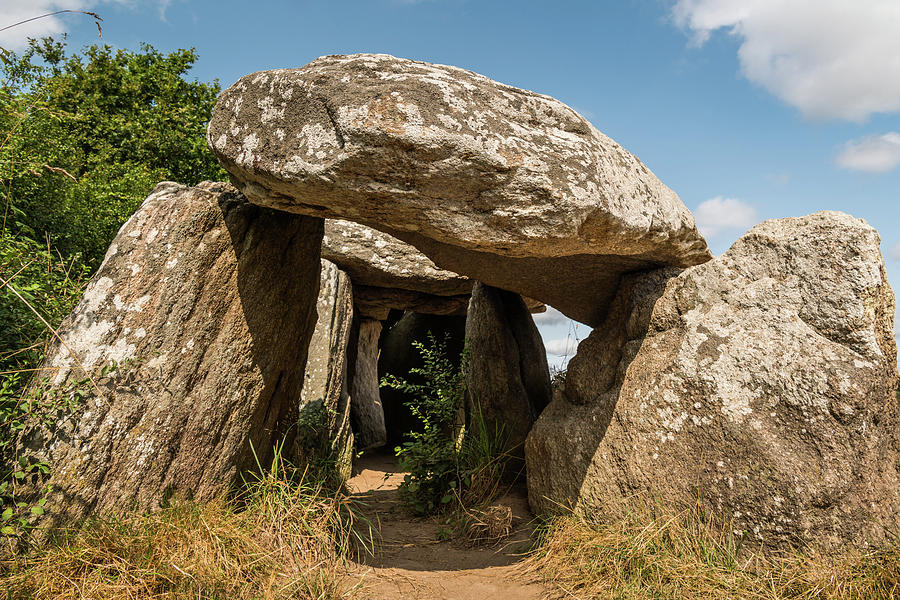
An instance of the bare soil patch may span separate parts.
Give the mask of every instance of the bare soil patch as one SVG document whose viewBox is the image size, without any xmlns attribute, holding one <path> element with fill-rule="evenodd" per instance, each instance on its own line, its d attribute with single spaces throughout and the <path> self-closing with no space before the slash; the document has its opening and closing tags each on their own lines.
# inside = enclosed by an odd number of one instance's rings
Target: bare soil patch
<svg viewBox="0 0 900 600">
<path fill-rule="evenodd" d="M 411 514 L 399 500 L 398 488 L 404 474 L 398 471 L 396 458 L 387 454 L 372 454 L 357 460 L 349 486 L 359 500 L 365 503 L 363 512 L 380 531 L 381 539 L 376 541 L 375 556 L 363 556 L 351 568 L 352 575 L 362 583 L 362 597 L 373 600 L 411 599 L 460 600 L 483 600 L 489 598 L 502 598 L 506 600 L 535 600 L 549 597 L 545 587 L 525 580 L 517 566 L 531 542 L 532 526 L 524 487 L 513 487 L 493 505 L 506 508 L 513 514 L 510 535 L 493 547 L 474 546 L 464 538 L 446 539 L 450 528 L 445 519 L 438 517 L 420 518 Z"/>
</svg>

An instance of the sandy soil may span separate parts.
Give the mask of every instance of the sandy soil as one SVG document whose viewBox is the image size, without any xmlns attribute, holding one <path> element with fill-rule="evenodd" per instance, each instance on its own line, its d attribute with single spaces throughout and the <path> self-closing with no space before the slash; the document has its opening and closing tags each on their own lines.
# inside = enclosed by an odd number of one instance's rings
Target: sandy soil
<svg viewBox="0 0 900 600">
<path fill-rule="evenodd" d="M 493 548 L 471 547 L 461 540 L 442 541 L 439 534 L 448 527 L 439 519 L 413 517 L 399 501 L 397 489 L 404 475 L 398 472 L 394 456 L 374 454 L 357 460 L 349 486 L 365 504 L 364 514 L 381 528 L 381 540 L 377 543 L 375 556 L 363 556 L 351 569 L 352 577 L 360 582 L 362 598 L 374 600 L 404 599 L 417 600 L 482 600 L 496 598 L 506 600 L 535 600 L 549 597 L 543 587 L 524 581 L 517 575 L 515 566 L 530 543 L 532 516 L 529 511 L 524 489 L 512 489 L 495 504 L 509 505 L 513 515 L 513 529 L 508 539 Z"/>
</svg>

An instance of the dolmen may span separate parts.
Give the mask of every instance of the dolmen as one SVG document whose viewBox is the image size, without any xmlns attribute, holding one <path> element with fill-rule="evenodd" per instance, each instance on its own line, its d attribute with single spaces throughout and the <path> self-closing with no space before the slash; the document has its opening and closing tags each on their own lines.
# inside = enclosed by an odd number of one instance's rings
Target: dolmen
<svg viewBox="0 0 900 600">
<path fill-rule="evenodd" d="M 322 57 L 300 68 L 248 74 L 221 94 L 208 127 L 208 146 L 231 176 L 231 184 L 159 185 L 120 232 L 49 354 L 41 375 L 59 387 L 91 377 L 88 398 L 21 434 L 22 451 L 50 463 L 56 513 L 71 518 L 129 507 L 146 511 L 173 495 L 205 499 L 228 492 L 246 471 L 271 460 L 276 447 L 299 464 L 329 452 L 347 471 L 352 451 L 383 445 L 388 427 L 377 384 L 379 352 L 402 352 L 381 331 L 401 322 L 410 331 L 425 322 L 408 315 L 454 318 L 470 347 L 467 402 L 508 433 L 525 462 L 530 505 L 538 513 L 564 509 L 606 511 L 639 499 L 678 510 L 699 505 L 753 548 L 811 547 L 824 551 L 881 544 L 900 524 L 900 488 L 894 295 L 887 281 L 877 233 L 863 221 L 835 212 L 762 222 L 723 255 L 713 258 L 688 209 L 644 164 L 566 105 L 547 96 L 511 87 L 463 69 L 373 54 Z M 557 385 L 550 386 L 543 346 L 529 313 L 545 304 L 593 328 Z"/>
</svg>

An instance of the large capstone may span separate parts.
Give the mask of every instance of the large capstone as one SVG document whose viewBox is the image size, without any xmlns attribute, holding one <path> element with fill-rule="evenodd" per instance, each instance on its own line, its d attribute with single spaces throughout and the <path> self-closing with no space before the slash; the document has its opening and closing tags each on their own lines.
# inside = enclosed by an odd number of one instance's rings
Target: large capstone
<svg viewBox="0 0 900 600">
<path fill-rule="evenodd" d="M 524 302 L 518 294 L 475 283 L 466 321 L 466 341 L 468 353 L 468 363 L 466 371 L 466 393 L 470 423 L 475 416 L 481 417 L 489 435 L 503 437 L 512 455 L 520 458 L 524 456 L 524 443 L 532 425 L 550 400 L 551 390 L 548 364 L 542 339 Z"/>
<path fill-rule="evenodd" d="M 297 434 L 297 459 L 302 463 L 334 459 L 340 475 L 349 479 L 352 461 L 353 438 L 350 426 L 350 394 L 348 351 L 353 321 L 353 304 L 352 285 L 348 276 L 331 262 L 323 259 L 321 263 L 319 293 L 316 304 L 317 320 L 310 343 L 304 377 Z"/>
<path fill-rule="evenodd" d="M 333 262 L 349 275 L 354 284 L 369 287 L 405 290 L 438 296 L 470 295 L 473 284 L 472 280 L 456 273 L 440 269 L 428 258 L 414 247 L 384 233 L 361 224 L 343 220 L 327 219 L 325 225 L 325 233 L 323 238 L 322 257 Z"/>
<path fill-rule="evenodd" d="M 207 499 L 224 494 L 240 482 L 242 472 L 270 462 L 276 442 L 292 448 L 307 350 L 315 323 L 323 220 L 281 213 L 251 204 L 229 184 L 204 183 L 192 188 L 166 182 L 158 185 L 118 234 L 76 308 L 59 329 L 60 340 L 49 349 L 41 375 L 60 388 L 90 375 L 94 383 L 80 384 L 88 399 L 65 408 L 49 426 L 35 425 L 20 438 L 21 454 L 49 462 L 55 497 L 48 505 L 60 517 L 76 518 L 96 512 L 154 509 L 173 496 Z M 102 367 L 117 365 L 110 373 L 101 372 Z"/>
<path fill-rule="evenodd" d="M 580 344 L 563 385 L 531 431 L 526 447 L 530 503 L 538 511 L 575 503 L 601 511 L 603 506 L 641 496 L 677 510 L 703 502 L 703 509 L 748 537 L 746 543 L 772 547 L 810 544 L 826 550 L 880 543 L 900 528 L 900 492 L 896 348 L 893 332 L 894 296 L 887 282 L 877 233 L 862 221 L 836 212 L 764 222 L 739 239 L 728 252 L 713 261 L 681 271 L 670 269 L 626 277 L 606 321 Z"/>
<path fill-rule="evenodd" d="M 673 191 L 664 185 L 636 158 L 563 103 L 544 95 L 507 86 L 466 70 L 380 55 L 325 56 L 302 68 L 260 72 L 245 76 L 219 96 L 208 131 L 208 144 L 240 188 L 253 203 L 296 213 L 361 222 L 416 246 L 439 267 L 547 303 L 580 322 L 596 324 L 602 320 L 623 273 L 664 265 L 687 266 L 706 262 L 711 256 L 690 214 Z"/>
</svg>

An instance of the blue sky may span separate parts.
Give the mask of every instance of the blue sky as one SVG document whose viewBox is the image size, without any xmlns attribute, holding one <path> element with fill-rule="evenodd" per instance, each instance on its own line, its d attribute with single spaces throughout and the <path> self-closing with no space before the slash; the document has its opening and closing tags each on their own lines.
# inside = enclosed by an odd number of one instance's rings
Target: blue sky
<svg viewBox="0 0 900 600">
<path fill-rule="evenodd" d="M 3 0 L 0 4 L 0 24 L 46 11 L 67 8 L 99 11 L 104 20 L 102 42 L 131 49 L 146 41 L 163 51 L 195 46 L 200 57 L 192 75 L 201 80 L 218 79 L 224 87 L 250 71 L 280 67 L 298 67 L 325 53 L 379 52 L 468 68 L 506 83 L 548 94 L 565 101 L 646 163 L 692 209 L 714 252 L 721 253 L 751 225 L 768 218 L 802 215 L 825 209 L 840 210 L 865 219 L 880 231 L 890 280 L 900 283 L 900 59 L 900 3 L 895 0 L 728 0 L 509 1 L 471 0 L 264 1 L 246 2 L 195 0 Z M 17 48 L 25 35 L 67 32 L 72 46 L 101 41 L 87 16 L 43 20 L 0 34 L 0 45 Z M 538 320 L 550 351 L 562 351 L 575 326 L 551 314 Z M 581 325 L 574 334 L 583 339 L 589 329 Z M 551 363 L 559 364 L 563 358 L 551 353 Z"/>
</svg>

